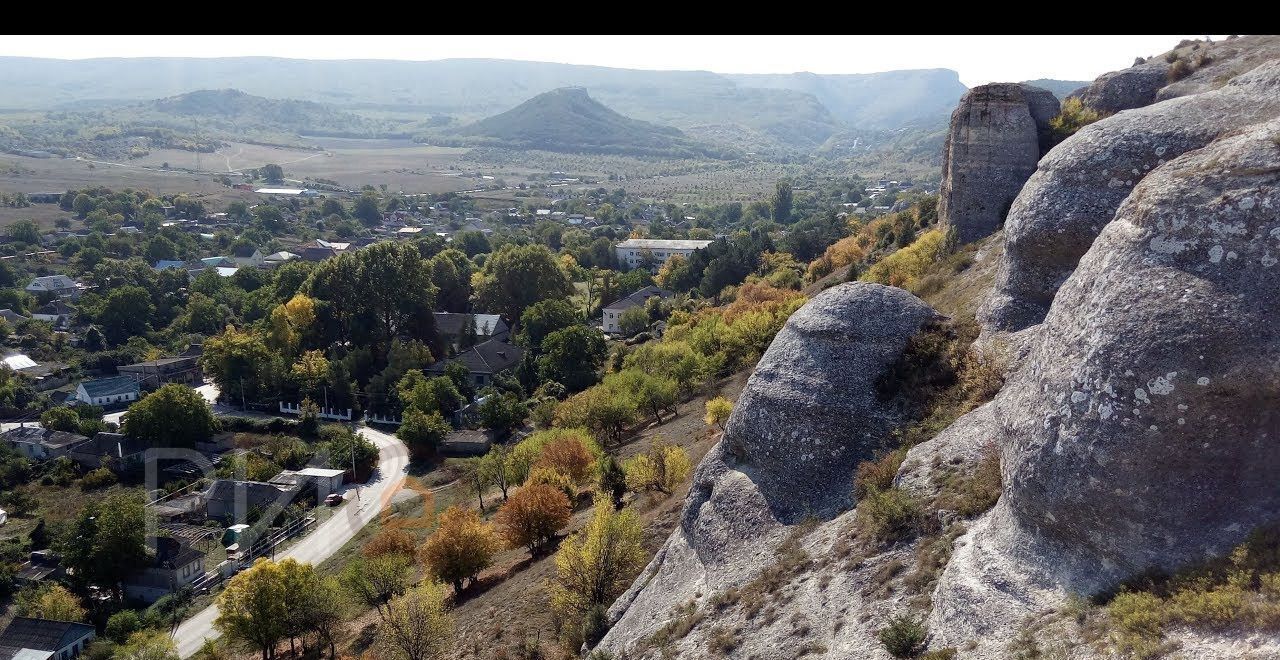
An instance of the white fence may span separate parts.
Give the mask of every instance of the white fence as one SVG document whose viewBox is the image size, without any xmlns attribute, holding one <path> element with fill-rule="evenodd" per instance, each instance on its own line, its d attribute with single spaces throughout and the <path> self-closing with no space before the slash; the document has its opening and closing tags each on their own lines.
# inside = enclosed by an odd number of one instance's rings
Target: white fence
<svg viewBox="0 0 1280 660">
<path fill-rule="evenodd" d="M 317 416 L 320 418 L 339 421 L 350 421 L 353 417 L 352 409 L 343 410 L 334 408 L 318 408 L 319 412 Z M 296 415 L 301 415 L 300 405 L 296 404 L 292 404 L 281 401 L 279 404 L 279 412 Z"/>
<path fill-rule="evenodd" d="M 399 425 L 403 422 L 401 419 L 393 416 L 388 416 L 384 417 L 371 412 L 366 412 L 365 417 L 365 422 L 393 425 Z"/>
</svg>

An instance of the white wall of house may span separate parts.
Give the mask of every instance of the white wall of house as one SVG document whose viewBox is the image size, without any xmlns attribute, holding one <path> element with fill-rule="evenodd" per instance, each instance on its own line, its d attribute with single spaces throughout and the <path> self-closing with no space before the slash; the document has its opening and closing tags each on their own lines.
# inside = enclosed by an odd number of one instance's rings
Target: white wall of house
<svg viewBox="0 0 1280 660">
<path fill-rule="evenodd" d="M 633 248 L 615 247 L 616 253 L 619 263 L 625 264 L 630 268 L 639 267 L 646 259 L 646 255 L 654 262 L 655 268 L 663 264 L 673 256 L 679 255 L 686 258 L 698 248 L 658 248 L 654 249 L 644 248 L 639 249 Z"/>
<path fill-rule="evenodd" d="M 90 397 L 82 386 L 78 386 L 76 398 L 82 402 L 92 405 L 97 405 L 101 406 L 136 401 L 138 397 L 137 393 L 132 392 L 107 396 L 95 397 Z"/>
<path fill-rule="evenodd" d="M 620 318 L 625 309 L 611 308 L 605 308 L 603 311 L 603 328 L 606 333 L 616 333 L 620 332 Z"/>
</svg>

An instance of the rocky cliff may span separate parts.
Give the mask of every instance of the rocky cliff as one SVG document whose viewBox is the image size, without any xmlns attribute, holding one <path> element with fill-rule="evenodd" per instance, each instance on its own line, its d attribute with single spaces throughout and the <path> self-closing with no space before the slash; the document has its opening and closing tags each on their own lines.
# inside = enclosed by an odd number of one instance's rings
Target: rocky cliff
<svg viewBox="0 0 1280 660">
<path fill-rule="evenodd" d="M 956 227 L 960 242 L 969 243 L 995 232 L 1003 223 L 1011 202 L 1034 171 L 1038 160 L 1050 144 L 1049 120 L 1058 113 L 1059 103 L 1051 92 L 1024 84 L 998 83 L 973 88 L 966 93 L 953 113 L 944 145 L 943 174 L 938 212 L 943 222 Z"/>
<path fill-rule="evenodd" d="M 978 316 L 992 330 L 1013 332 L 1041 322 L 1058 289 L 1075 268 L 1079 260 L 1137 184 L 1162 164 L 1242 127 L 1280 115 L 1280 61 L 1274 61 L 1235 78 L 1220 89 L 1123 112 L 1085 127 L 1070 139 L 1054 148 L 1044 159 L 1013 202 L 1005 226 L 1006 252 L 997 275 L 995 292 Z"/>
<path fill-rule="evenodd" d="M 1109 614 L 1091 610 L 1077 597 L 1113 593 L 1128 579 L 1175 571 L 1230 553 L 1253 532 L 1280 518 L 1280 234 L 1280 61 L 1271 61 L 1214 88 L 1121 112 L 1081 130 L 1046 155 L 1012 204 L 999 280 L 983 311 L 989 330 L 1017 330 L 1022 352 L 997 396 L 908 450 L 892 482 L 902 510 L 926 501 L 911 533 L 868 540 L 868 521 L 885 514 L 881 490 L 856 501 L 851 484 L 858 461 L 877 456 L 877 450 L 920 430 L 883 386 L 943 319 L 902 290 L 848 283 L 819 295 L 794 315 L 766 354 L 736 407 L 724 438 L 698 468 L 679 529 L 609 614 L 613 626 L 599 647 L 624 657 L 889 658 L 881 633 L 895 615 L 927 616 L 927 649 L 962 660 L 1049 657 L 1088 659 L 1122 656 Z M 1184 608 L 1141 654 L 1153 658 L 1173 650 L 1190 659 L 1280 657 L 1280 642 L 1264 619 L 1243 619 L 1221 599 L 1197 615 Z M 965 506 L 947 494 L 998 464 L 1001 488 L 995 508 Z M 1025 147 L 1033 121 L 1008 123 Z M 999 347 L 999 332 L 984 347 Z"/>
</svg>

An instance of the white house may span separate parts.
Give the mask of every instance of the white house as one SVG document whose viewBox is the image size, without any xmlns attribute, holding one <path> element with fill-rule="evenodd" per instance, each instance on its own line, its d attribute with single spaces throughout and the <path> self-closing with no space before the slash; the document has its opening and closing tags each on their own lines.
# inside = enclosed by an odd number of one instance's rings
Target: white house
<svg viewBox="0 0 1280 660">
<path fill-rule="evenodd" d="M 54 300 L 34 311 L 32 315 L 34 319 L 48 322 L 56 328 L 63 328 L 69 325 L 70 319 L 75 310 L 60 298 Z"/>
<path fill-rule="evenodd" d="M 604 307 L 602 316 L 603 320 L 603 328 L 606 333 L 616 334 L 621 332 L 620 321 L 622 314 L 627 310 L 634 307 L 643 306 L 648 299 L 655 296 L 661 299 L 669 298 L 674 294 L 653 285 L 649 285 L 619 300 L 609 304 Z"/>
<path fill-rule="evenodd" d="M 15 617 L 0 635 L 0 650 L 9 651 L 4 657 L 25 660 L 68 660 L 80 656 L 97 635 L 94 626 L 78 622 L 62 621 L 24 617 Z"/>
<path fill-rule="evenodd" d="M 75 398 L 84 403 L 92 405 L 105 406 L 136 401 L 140 398 L 140 386 L 131 376 L 116 376 L 112 377 L 81 382 L 77 387 Z"/>
<path fill-rule="evenodd" d="M 73 279 L 65 275 L 53 275 L 34 278 L 25 288 L 26 292 L 36 295 L 47 292 L 51 292 L 62 298 L 78 299 L 82 292 L 82 287 Z"/>
<path fill-rule="evenodd" d="M 675 240 L 653 239 L 628 239 L 615 246 L 618 262 L 630 268 L 635 268 L 647 262 L 652 262 L 654 270 L 673 256 L 679 255 L 686 258 L 696 250 L 704 248 L 711 244 L 712 240 Z"/>
<path fill-rule="evenodd" d="M 265 259 L 260 249 L 249 245 L 242 245 L 234 250 L 230 259 L 236 266 L 242 267 L 247 266 L 254 267 L 262 265 Z"/>
</svg>

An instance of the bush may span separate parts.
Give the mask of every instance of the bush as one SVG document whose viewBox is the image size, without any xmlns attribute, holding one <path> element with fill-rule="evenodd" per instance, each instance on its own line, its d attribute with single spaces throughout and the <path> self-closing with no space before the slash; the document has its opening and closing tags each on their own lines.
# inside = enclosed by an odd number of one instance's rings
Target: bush
<svg viewBox="0 0 1280 660">
<path fill-rule="evenodd" d="M 894 479 L 905 456 L 905 450 L 899 449 L 885 454 L 877 459 L 860 463 L 857 468 L 854 483 L 854 497 L 860 500 L 866 497 L 871 491 L 883 491 L 892 487 Z"/>
<path fill-rule="evenodd" d="M 117 643 L 124 643 L 130 635 L 141 629 L 141 622 L 136 612 L 132 610 L 122 610 L 112 615 L 108 620 L 105 629 L 105 634 L 108 638 Z"/>
<path fill-rule="evenodd" d="M 923 622 L 907 615 L 900 615 L 892 618 L 887 626 L 881 629 L 878 634 L 879 639 L 889 653 L 896 658 L 909 658 L 914 657 L 923 652 L 926 632 Z"/>
<path fill-rule="evenodd" d="M 94 490 L 107 487 L 117 483 L 118 479 L 117 475 L 109 469 L 104 467 L 100 467 L 87 473 L 81 480 L 80 485 L 83 491 Z"/>
<path fill-rule="evenodd" d="M 401 529 L 393 528 L 385 528 L 380 531 L 362 548 L 361 553 L 365 558 L 373 558 L 393 554 L 400 555 L 411 559 L 415 556 L 416 548 L 416 541 L 411 534 Z"/>
<path fill-rule="evenodd" d="M 664 443 L 656 445 L 644 454 L 640 454 L 625 462 L 623 469 L 627 486 L 631 491 L 639 492 L 650 490 L 670 494 L 684 482 L 691 470 L 691 462 L 686 452 L 678 446 Z"/>
<path fill-rule="evenodd" d="M 1085 126 L 1095 122 L 1102 118 L 1101 114 L 1095 110 L 1084 105 L 1080 98 L 1070 97 L 1063 102 L 1059 114 L 1050 120 L 1050 128 L 1053 134 L 1055 144 L 1064 140 Z"/>
<path fill-rule="evenodd" d="M 1167 72 L 1167 79 L 1169 83 L 1177 82 L 1189 76 L 1194 70 L 1191 64 L 1183 59 L 1179 58 L 1172 62 Z"/>
<path fill-rule="evenodd" d="M 857 505 L 857 519 L 861 527 L 875 539 L 884 543 L 894 542 L 912 536 L 918 532 L 923 521 L 923 509 L 918 499 L 904 490 L 897 488 L 890 488 L 885 490 L 872 489 Z"/>
</svg>

